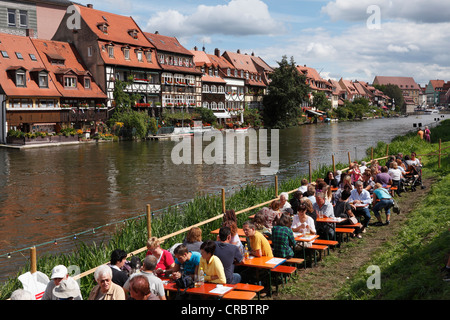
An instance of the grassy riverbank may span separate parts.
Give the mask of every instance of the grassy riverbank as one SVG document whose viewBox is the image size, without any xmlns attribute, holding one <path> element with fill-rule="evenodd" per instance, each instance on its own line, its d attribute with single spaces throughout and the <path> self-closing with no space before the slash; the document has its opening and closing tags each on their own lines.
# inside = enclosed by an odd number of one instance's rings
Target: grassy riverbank
<svg viewBox="0 0 450 320">
<path fill-rule="evenodd" d="M 81 273 L 109 261 L 110 252 L 117 248 L 121 248 L 128 252 L 144 247 L 147 239 L 146 223 L 145 215 L 139 219 L 126 221 L 111 238 L 100 244 L 89 245 L 82 243 L 77 243 L 77 250 L 71 253 L 58 255 L 38 255 L 37 269 L 49 275 L 54 266 L 60 264 L 78 266 Z M 171 207 L 152 218 L 152 235 L 160 237 L 216 216 L 222 211 L 221 204 L 221 195 L 200 195 L 185 205 Z M 238 211 L 269 200 L 274 198 L 275 192 L 275 186 L 267 187 L 250 184 L 236 191 L 231 195 L 227 195 L 226 208 Z M 436 150 L 436 144 L 431 145 L 419 140 L 413 133 L 403 137 L 397 137 L 389 146 L 389 153 L 394 154 L 401 151 L 406 154 L 414 150 L 418 153 L 427 153 Z M 14 290 L 22 286 L 16 277 L 29 270 L 29 265 L 25 267 L 0 287 L 0 300 L 7 299 Z M 279 182 L 278 192 L 294 190 L 300 185 L 300 180 L 305 176 L 298 176 Z M 424 160 L 426 167 L 425 175 L 435 176 L 449 171 L 447 169 L 436 170 L 432 169 L 437 166 L 437 157 Z M 93 275 L 81 278 L 81 288 L 83 297 L 87 297 L 94 284 Z M 202 227 L 204 239 L 211 238 L 210 231 L 220 227 L 221 220 L 217 220 Z M 386 144 L 380 142 L 374 150 L 374 158 L 381 157 L 386 154 Z M 312 178 L 324 177 L 327 170 L 331 169 L 331 165 L 323 166 L 313 172 Z M 168 248 L 177 242 L 181 242 L 185 235 L 182 234 L 166 241 L 163 247 Z M 360 295 L 353 295 L 354 287 L 349 287 L 348 291 L 341 291 L 340 297 L 351 298 L 360 297 Z M 249 215 L 254 214 L 258 209 L 238 215 L 238 224 L 242 225 Z M 443 122 L 446 129 L 439 128 L 433 129 L 432 136 L 435 140 L 437 130 L 444 132 L 449 129 L 448 124 Z M 347 164 L 336 164 L 336 168 L 345 168 Z M 448 156 L 443 163 L 448 168 Z M 293 298 L 303 299 L 304 295 L 299 295 Z M 366 159 L 370 158 L 368 150 Z M 141 257 L 146 254 L 142 252 Z M 448 141 L 444 145 L 448 145 Z"/>
<path fill-rule="evenodd" d="M 404 193 L 402 197 L 397 200 L 402 211 L 400 215 L 393 215 L 389 226 L 371 227 L 361 240 L 352 240 L 322 260 L 318 267 L 308 269 L 300 274 L 298 279 L 285 288 L 277 298 L 281 299 L 348 300 L 450 300 L 450 288 L 448 282 L 444 282 L 441 269 L 445 264 L 450 253 L 448 245 L 450 241 L 450 196 L 448 191 L 450 187 L 450 158 L 447 154 L 441 158 L 441 168 L 438 168 L 438 156 L 421 156 L 424 167 L 423 175 L 426 188 L 411 192 Z M 435 143 L 429 144 L 417 138 L 414 133 L 394 139 L 389 145 L 390 155 L 400 151 L 406 154 L 414 151 L 422 155 L 437 151 L 439 138 L 443 140 L 442 149 L 449 146 L 450 121 L 446 120 L 432 131 Z M 368 282 L 373 285 L 370 266 L 380 267 L 380 289 L 368 289 Z M 381 142 L 377 147 L 377 154 L 385 152 L 387 146 Z M 449 152 L 449 148 L 442 152 Z"/>
</svg>

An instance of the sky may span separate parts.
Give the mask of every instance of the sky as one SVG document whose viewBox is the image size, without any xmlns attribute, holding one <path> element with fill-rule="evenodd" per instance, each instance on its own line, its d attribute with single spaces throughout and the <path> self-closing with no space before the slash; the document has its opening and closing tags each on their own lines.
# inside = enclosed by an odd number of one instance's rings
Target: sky
<svg viewBox="0 0 450 320">
<path fill-rule="evenodd" d="M 372 83 L 376 75 L 413 77 L 418 84 L 424 86 L 432 79 L 450 80 L 450 13 L 450 1 L 433 0 L 237 0 L 86 0 L 82 4 L 93 4 L 95 9 L 133 17 L 143 31 L 176 37 L 186 49 L 192 50 L 196 46 L 201 50 L 204 46 L 206 52 L 213 54 L 216 47 L 222 51 L 238 51 L 259 56 L 272 67 L 277 67 L 283 56 L 294 60 L 297 65 L 304 65 L 316 69 L 324 79 L 337 79 L 358 80 Z"/>
</svg>

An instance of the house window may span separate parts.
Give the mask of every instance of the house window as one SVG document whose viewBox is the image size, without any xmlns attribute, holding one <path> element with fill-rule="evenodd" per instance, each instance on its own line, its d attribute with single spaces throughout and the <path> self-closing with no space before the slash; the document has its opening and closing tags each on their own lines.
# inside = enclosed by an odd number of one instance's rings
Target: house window
<svg viewBox="0 0 450 320">
<path fill-rule="evenodd" d="M 28 14 L 26 10 L 20 10 L 19 13 L 19 26 L 22 28 L 27 28 L 28 26 Z"/>
<path fill-rule="evenodd" d="M 39 87 L 42 88 L 48 88 L 48 74 L 44 73 L 39 73 Z"/>
<path fill-rule="evenodd" d="M 224 93 L 225 91 L 224 86 L 219 86 L 218 89 L 219 94 L 220 93 Z"/>
<path fill-rule="evenodd" d="M 5 58 L 9 58 L 9 56 L 7 52 L 5 51 L 1 51 L 2 56 Z"/>
<path fill-rule="evenodd" d="M 65 77 L 64 80 L 64 86 L 67 88 L 76 88 L 77 82 L 76 77 Z"/>
<path fill-rule="evenodd" d="M 137 51 L 137 57 L 138 61 L 142 62 L 143 60 L 143 52 L 141 51 Z"/>
<path fill-rule="evenodd" d="M 37 61 L 36 56 L 33 54 L 29 54 L 31 60 L 33 61 Z"/>
<path fill-rule="evenodd" d="M 151 63 L 152 61 L 152 52 L 150 51 L 146 51 L 146 54 L 145 52 L 147 62 Z"/>
<path fill-rule="evenodd" d="M 16 74 L 16 86 L 21 87 L 26 87 L 25 71 L 17 71 Z"/>
<path fill-rule="evenodd" d="M 238 77 L 238 71 L 236 70 L 234 70 L 234 76 L 237 77 Z"/>
<path fill-rule="evenodd" d="M 23 57 L 21 53 L 19 52 L 15 52 L 17 58 L 23 60 Z"/>
<path fill-rule="evenodd" d="M 113 46 L 109 46 L 108 49 L 109 58 L 114 58 L 114 48 Z"/>
<path fill-rule="evenodd" d="M 89 58 L 90 57 L 93 55 L 93 51 L 91 50 L 93 50 L 92 46 L 88 46 L 87 49 L 87 53 Z"/>
<path fill-rule="evenodd" d="M 229 67 L 227 70 L 227 76 L 231 76 L 231 71 Z"/>
<path fill-rule="evenodd" d="M 223 110 L 224 108 L 224 103 L 223 102 L 219 102 L 218 105 L 218 109 L 219 109 Z"/>
<path fill-rule="evenodd" d="M 130 50 L 127 48 L 125 48 L 124 51 L 124 57 L 126 60 L 130 60 Z"/>
<path fill-rule="evenodd" d="M 89 78 L 84 78 L 84 88 L 86 89 L 90 89 L 91 87 L 91 79 Z"/>
<path fill-rule="evenodd" d="M 14 9 L 8 9 L 8 26 L 11 27 L 16 27 L 16 10 Z"/>
<path fill-rule="evenodd" d="M 217 87 L 214 85 L 212 85 L 211 88 L 211 92 L 213 93 L 217 93 Z"/>
<path fill-rule="evenodd" d="M 206 92 L 204 93 L 209 92 L 209 86 L 205 84 L 204 86 L 203 84 L 203 92 Z"/>
</svg>

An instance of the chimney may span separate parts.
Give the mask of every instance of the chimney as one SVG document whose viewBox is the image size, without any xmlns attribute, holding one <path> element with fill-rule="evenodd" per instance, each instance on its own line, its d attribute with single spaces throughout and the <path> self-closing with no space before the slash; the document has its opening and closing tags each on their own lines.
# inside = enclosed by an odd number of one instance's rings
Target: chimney
<svg viewBox="0 0 450 320">
<path fill-rule="evenodd" d="M 87 4 L 87 8 L 93 9 L 93 4 Z"/>
<path fill-rule="evenodd" d="M 237 49 L 237 53 L 240 54 L 240 49 Z"/>
<path fill-rule="evenodd" d="M 255 56 L 254 52 L 253 51 L 251 55 L 254 56 Z"/>
<path fill-rule="evenodd" d="M 155 31 L 155 34 L 159 34 L 159 31 Z"/>
<path fill-rule="evenodd" d="M 194 46 L 194 51 L 197 51 L 198 50 L 197 46 Z"/>
<path fill-rule="evenodd" d="M 215 55 L 218 57 L 220 57 L 220 51 L 217 47 L 215 50 Z"/>
<path fill-rule="evenodd" d="M 28 28 L 26 30 L 26 36 L 32 38 L 34 38 L 34 29 Z"/>
</svg>

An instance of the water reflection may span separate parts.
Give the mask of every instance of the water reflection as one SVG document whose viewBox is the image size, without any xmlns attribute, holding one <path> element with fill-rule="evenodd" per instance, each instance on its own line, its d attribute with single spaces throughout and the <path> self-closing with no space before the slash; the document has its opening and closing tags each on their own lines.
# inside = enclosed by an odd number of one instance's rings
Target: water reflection
<svg viewBox="0 0 450 320">
<path fill-rule="evenodd" d="M 145 213 L 145 206 L 150 203 L 154 210 L 191 199 L 199 192 L 212 193 L 260 178 L 261 164 L 248 164 L 248 149 L 246 153 L 246 163 L 237 165 L 172 164 L 171 153 L 176 141 L 147 141 L 141 142 L 103 143 L 72 146 L 18 150 L 0 149 L 0 254 L 40 244 Z M 393 137 L 414 129 L 412 124 L 421 121 L 423 125 L 433 122 L 433 116 L 371 120 L 356 122 L 311 125 L 280 130 L 279 151 L 280 169 L 286 168 L 298 162 L 299 166 L 280 174 L 280 178 L 299 173 L 307 174 L 309 159 L 315 169 L 321 164 L 330 164 L 334 153 L 336 162 L 348 163 L 348 151 L 353 159 L 363 157 L 365 150 L 379 141 L 389 142 Z M 58 250 L 65 251 L 73 247 L 74 241 L 61 241 L 59 245 L 37 250 L 41 253 Z M 8 268 L 12 273 L 13 260 L 0 259 L 4 278 L 8 273 Z M 99 232 L 89 235 L 86 239 L 99 239 L 106 236 Z M 273 184 L 273 177 L 265 177 L 263 181 Z"/>
</svg>

